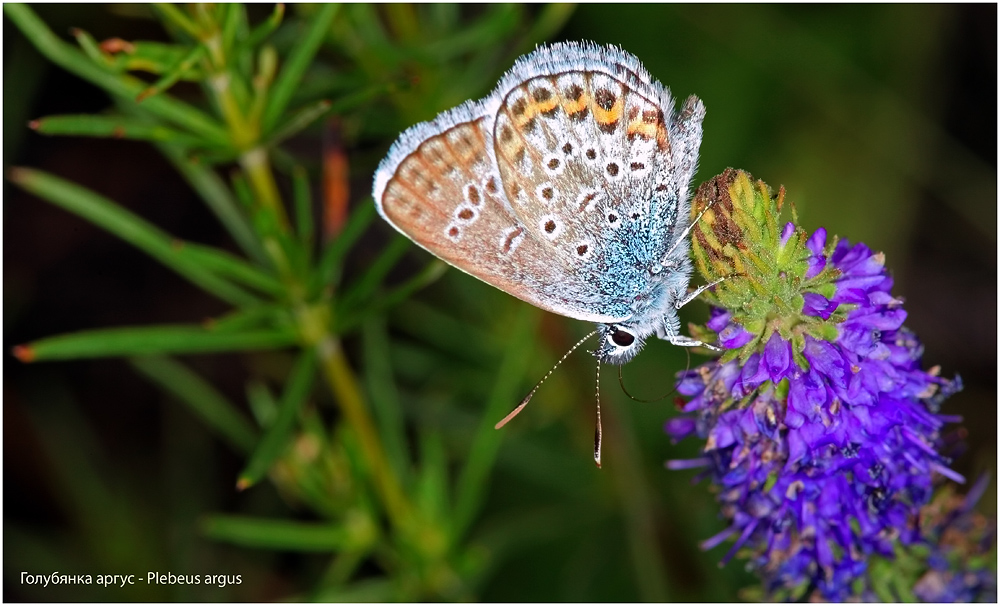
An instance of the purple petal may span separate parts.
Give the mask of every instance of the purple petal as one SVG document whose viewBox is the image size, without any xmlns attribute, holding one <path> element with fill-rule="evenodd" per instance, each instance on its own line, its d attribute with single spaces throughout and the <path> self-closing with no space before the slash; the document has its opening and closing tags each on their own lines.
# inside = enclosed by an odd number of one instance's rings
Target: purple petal
<svg viewBox="0 0 1000 606">
<path fill-rule="evenodd" d="M 805 442 L 797 431 L 793 431 L 788 433 L 788 460 L 785 468 L 788 469 L 803 459 L 808 453 L 808 448 Z"/>
<path fill-rule="evenodd" d="M 678 376 L 677 389 L 678 393 L 687 396 L 694 396 L 701 393 L 705 387 L 704 378 L 697 370 L 684 372 Z"/>
<path fill-rule="evenodd" d="M 955 482 L 964 484 L 965 480 L 964 476 L 948 468 L 938 464 L 932 464 L 933 470 L 942 475 L 950 479 Z"/>
<path fill-rule="evenodd" d="M 729 527 L 710 538 L 702 542 L 700 546 L 702 550 L 707 551 L 713 548 L 735 533 L 737 529 L 733 527 Z"/>
<path fill-rule="evenodd" d="M 789 343 L 780 337 L 777 333 L 773 333 L 765 347 L 764 358 L 764 365 L 766 366 L 768 374 L 772 382 L 777 383 L 785 376 L 785 372 L 789 369 L 791 358 L 791 347 Z"/>
<path fill-rule="evenodd" d="M 732 395 L 738 398 L 751 392 L 767 379 L 767 374 L 766 369 L 761 362 L 761 356 L 755 352 L 749 356 L 741 371 L 738 382 L 734 386 Z"/>
<path fill-rule="evenodd" d="M 807 269 L 805 277 L 806 279 L 810 279 L 821 273 L 826 268 L 827 260 L 824 256 L 818 255 L 809 258 L 807 262 Z"/>
<path fill-rule="evenodd" d="M 826 244 L 827 233 L 826 229 L 821 227 L 814 232 L 807 241 L 806 245 L 808 249 L 816 255 L 822 255 Z"/>
<path fill-rule="evenodd" d="M 667 421 L 664 427 L 664 431 L 676 441 L 684 438 L 694 433 L 696 426 L 696 420 L 692 417 L 676 417 Z"/>
<path fill-rule="evenodd" d="M 753 532 L 756 528 L 758 521 L 755 520 L 745 528 L 741 534 L 741 535 L 720 562 L 723 565 L 729 561 L 750 537 Z"/>
<path fill-rule="evenodd" d="M 719 342 L 724 348 L 731 349 L 738 349 L 753 339 L 754 335 L 738 324 L 731 323 L 718 333 L 719 338 Z"/>
<path fill-rule="evenodd" d="M 710 329 L 716 332 L 719 332 L 725 328 L 731 319 L 731 314 L 722 308 L 712 307 L 710 313 L 710 319 L 705 325 Z"/>
<path fill-rule="evenodd" d="M 851 375 L 849 365 L 840 349 L 825 341 L 821 341 L 807 336 L 805 340 L 805 347 L 802 353 L 812 367 L 828 378 L 833 387 L 846 388 Z"/>
<path fill-rule="evenodd" d="M 723 449 L 735 443 L 736 439 L 733 429 L 729 424 L 720 422 L 710 431 L 708 440 L 714 449 Z"/>
<path fill-rule="evenodd" d="M 666 461 L 665 466 L 667 469 L 674 470 L 679 470 L 704 467 L 708 466 L 711 462 L 710 459 L 702 457 L 702 458 L 683 460 L 670 460 Z"/>
<path fill-rule="evenodd" d="M 803 293 L 804 302 L 802 312 L 807 315 L 819 317 L 825 320 L 840 306 L 821 295 L 816 293 Z"/>
<path fill-rule="evenodd" d="M 786 245 L 791 237 L 795 232 L 795 225 L 791 222 L 787 222 L 784 227 L 781 234 L 780 239 L 780 246 L 783 247 Z"/>
</svg>

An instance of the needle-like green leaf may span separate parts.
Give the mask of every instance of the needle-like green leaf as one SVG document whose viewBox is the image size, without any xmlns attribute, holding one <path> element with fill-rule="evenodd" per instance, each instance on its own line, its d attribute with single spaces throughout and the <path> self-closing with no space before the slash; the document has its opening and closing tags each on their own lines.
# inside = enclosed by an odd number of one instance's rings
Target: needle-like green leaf
<svg viewBox="0 0 1000 606">
<path fill-rule="evenodd" d="M 173 66 L 156 82 L 139 93 L 137 97 L 137 101 L 143 101 L 168 89 L 183 77 L 187 75 L 194 66 L 205 56 L 206 50 L 204 46 L 198 45 L 189 50 L 187 54 Z"/>
<path fill-rule="evenodd" d="M 256 432 L 244 415 L 209 383 L 180 362 L 165 356 L 132 357 L 129 362 L 136 370 L 188 406 L 192 412 L 224 438 L 238 452 L 249 452 L 256 440 Z"/>
<path fill-rule="evenodd" d="M 267 472 L 273 462 L 279 458 L 288 445 L 298 414 L 306 400 L 311 389 L 316 369 L 315 349 L 309 349 L 301 353 L 292 370 L 280 402 L 277 416 L 267 429 L 263 437 L 255 447 L 248 463 L 241 473 L 237 482 L 237 488 L 243 490 L 257 483 Z"/>
<path fill-rule="evenodd" d="M 290 325 L 291 321 L 288 310 L 284 303 L 276 303 L 235 309 L 221 316 L 204 321 L 204 328 L 214 332 L 246 332 L 251 330 L 274 326 Z"/>
<path fill-rule="evenodd" d="M 189 46 L 151 41 L 135 41 L 128 43 L 127 47 L 112 55 L 104 55 L 105 59 L 110 59 L 112 65 L 116 71 L 142 71 L 161 76 L 177 66 L 191 50 Z M 187 81 L 198 81 L 204 78 L 205 74 L 200 65 L 194 65 L 185 73 L 181 75 L 181 79 Z"/>
<path fill-rule="evenodd" d="M 253 230 L 245 214 L 242 213 L 236 200 L 221 178 L 213 169 L 186 156 L 178 146 L 162 144 L 158 147 L 167 157 L 206 203 L 242 250 L 259 264 L 268 264 L 268 259 L 257 235 Z"/>
<path fill-rule="evenodd" d="M 142 250 L 201 288 L 226 301 L 236 305 L 251 305 L 257 302 L 257 298 L 207 268 L 200 262 L 184 251 L 184 246 L 166 233 L 106 198 L 75 184 L 44 172 L 25 168 L 12 168 L 9 174 L 11 180 L 26 190 L 69 211 L 82 217 Z"/>
<path fill-rule="evenodd" d="M 349 313 L 360 306 L 367 305 L 370 299 L 392 269 L 402 258 L 405 253 L 411 248 L 411 242 L 405 237 L 398 235 L 387 245 L 379 256 L 371 264 L 361 277 L 345 290 L 338 302 L 339 306 L 344 313 Z"/>
<path fill-rule="evenodd" d="M 251 410 L 259 426 L 263 428 L 269 427 L 277 416 L 278 405 L 267 386 L 262 382 L 258 380 L 251 380 L 247 385 L 246 390 L 247 400 Z"/>
<path fill-rule="evenodd" d="M 228 53 L 233 49 L 235 40 L 239 31 L 245 27 L 247 21 L 246 6 L 240 3 L 225 3 L 218 6 L 223 13 L 222 20 L 222 29 L 223 51 Z M 244 28 L 244 34 L 248 33 Z"/>
<path fill-rule="evenodd" d="M 309 290 L 314 293 L 318 292 L 329 285 L 337 286 L 341 273 L 343 260 L 351 246 L 358 240 L 371 223 L 376 214 L 374 205 L 368 200 L 364 200 L 351 214 L 345 226 L 332 242 L 326 245 L 319 262 Z"/>
<path fill-rule="evenodd" d="M 183 147 L 195 147 L 203 144 L 202 139 L 166 126 L 136 120 L 128 117 L 87 114 L 81 115 L 69 115 L 51 116 L 32 121 L 29 126 L 37 132 L 48 135 L 65 135 L 116 138 L 174 143 Z"/>
<path fill-rule="evenodd" d="M 437 431 L 429 430 L 424 430 L 419 437 L 420 443 L 420 463 L 415 494 L 418 505 L 423 512 L 432 519 L 444 521 L 449 519 L 450 497 L 450 490 L 446 452 L 441 434 Z"/>
<path fill-rule="evenodd" d="M 437 280 L 444 274 L 448 267 L 446 263 L 438 259 L 433 259 L 424 269 L 402 284 L 377 297 L 371 304 L 348 310 L 344 309 L 340 310 L 336 317 L 336 323 L 338 334 L 344 334 L 350 332 L 368 317 L 383 313 L 409 298 L 412 294 Z"/>
<path fill-rule="evenodd" d="M 268 140 L 267 145 L 271 146 L 275 145 L 296 134 L 324 115 L 328 113 L 332 105 L 329 100 L 322 100 L 300 109 L 294 113 L 282 124 L 276 128 Z"/>
<path fill-rule="evenodd" d="M 339 8 L 339 4 L 324 4 L 309 21 L 309 25 L 285 61 L 270 92 L 270 96 L 262 118 L 262 132 L 271 132 L 283 114 L 305 72 L 327 34 Z"/>
<path fill-rule="evenodd" d="M 208 537 L 220 541 L 247 547 L 280 550 L 314 552 L 329 552 L 341 550 L 348 541 L 348 533 L 342 526 L 325 523 L 312 523 L 239 516 L 212 515 L 204 518 L 201 525 L 203 533 Z"/>
<path fill-rule="evenodd" d="M 138 355 L 169 354 L 185 354 L 249 350 L 261 350 L 282 348 L 296 344 L 297 336 L 292 330 L 268 329 L 243 332 L 218 332 L 191 325 L 159 325 L 148 327 L 124 327 L 76 332 L 45 338 L 15 347 L 14 354 L 24 362 Z"/>
<path fill-rule="evenodd" d="M 243 46 L 247 48 L 255 48 L 270 36 L 278 27 L 281 23 L 285 12 L 285 5 L 281 3 L 277 3 L 269 18 L 252 30 Z"/>
<path fill-rule="evenodd" d="M 166 20 L 184 32 L 193 39 L 196 40 L 201 36 L 201 31 L 197 24 L 192 20 L 179 8 L 176 5 L 168 3 L 155 3 L 151 6 Z"/>
<path fill-rule="evenodd" d="M 61 67 L 131 104 L 136 106 L 136 97 L 147 87 L 146 83 L 134 77 L 115 73 L 108 68 L 95 63 L 78 49 L 56 37 L 28 6 L 21 4 L 4 4 L 3 8 L 6 15 L 15 23 L 42 54 Z M 157 95 L 144 101 L 141 105 L 142 109 L 204 138 L 207 144 L 221 146 L 229 144 L 229 134 L 223 126 L 200 110 L 167 95 Z"/>
<path fill-rule="evenodd" d="M 406 483 L 410 470 L 403 412 L 390 361 L 389 342 L 384 323 L 373 317 L 364 324 L 362 329 L 364 356 L 364 379 L 389 463 L 404 483 Z"/>
<path fill-rule="evenodd" d="M 240 258 L 225 251 L 216 248 L 194 243 L 184 242 L 180 254 L 188 256 L 192 262 L 201 264 L 207 269 L 214 272 L 218 275 L 241 283 L 277 297 L 284 295 L 286 291 L 285 287 L 277 278 L 246 262 Z"/>
</svg>

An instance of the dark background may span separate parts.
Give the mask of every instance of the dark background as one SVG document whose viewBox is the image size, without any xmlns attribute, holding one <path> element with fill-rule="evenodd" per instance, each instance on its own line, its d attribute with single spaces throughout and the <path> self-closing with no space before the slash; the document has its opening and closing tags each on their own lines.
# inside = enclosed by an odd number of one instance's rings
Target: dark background
<svg viewBox="0 0 1000 606">
<path fill-rule="evenodd" d="M 966 389 L 946 402 L 942 413 L 962 415 L 964 445 L 952 467 L 970 479 L 996 468 L 997 387 L 996 5 L 693 6 L 582 5 L 556 38 L 618 44 L 634 54 L 680 98 L 697 93 L 708 107 L 698 183 L 733 165 L 787 191 L 807 229 L 821 227 L 884 252 L 909 315 L 906 323 L 924 341 L 926 366 L 940 365 L 944 376 L 961 375 Z M 80 219 L 4 184 L 4 600 L 78 599 L 77 595 L 19 585 L 19 572 L 96 572 L 94 563 L 130 562 L 136 570 L 181 570 L 199 561 L 207 571 L 245 574 L 243 586 L 204 593 L 150 589 L 92 594 L 94 599 L 277 599 L 307 588 L 317 567 L 306 557 L 254 552 L 211 543 L 198 536 L 195 522 L 202 513 L 255 511 L 282 517 L 285 507 L 267 487 L 239 495 L 231 487 L 242 464 L 187 413 L 116 359 L 23 365 L 9 355 L 11 346 L 44 336 L 107 326 L 201 321 L 225 308 L 147 257 Z M 609 376 L 603 389 L 610 422 L 605 471 L 589 469 L 592 363 L 584 354 L 571 359 L 536 399 L 503 449 L 486 516 L 519 509 L 571 520 L 525 542 L 522 555 L 501 562 L 478 597 L 491 600 L 733 600 L 739 587 L 750 582 L 738 561 L 717 570 L 724 548 L 701 554 L 696 543 L 722 529 L 705 484 L 691 485 L 691 473 L 664 471 L 662 460 L 693 455 L 693 445 L 672 446 L 660 430 L 671 405 L 628 402 Z M 110 102 L 102 92 L 44 61 L 5 18 L 4 23 L 4 164 L 38 167 L 102 193 L 178 237 L 234 248 L 204 206 L 156 151 L 144 143 L 41 136 L 26 129 L 27 120 L 48 115 L 104 111 Z M 453 270 L 414 299 L 447 309 L 502 341 L 501 319 L 525 306 Z M 98 38 L 163 39 L 157 24 L 96 5 L 36 8 L 58 35 L 80 26 Z M 625 371 L 626 381 L 641 398 L 661 394 L 685 363 L 684 353 L 654 342 Z M 210 355 L 185 360 L 238 401 L 247 376 L 274 373 L 266 357 L 252 355 Z M 539 312 L 532 370 L 539 376 L 588 327 Z M 353 201 L 366 197 L 375 162 L 391 141 L 363 141 L 352 165 Z M 572 470 L 567 486 L 551 487 L 532 479 L 533 445 L 543 445 Z M 386 226 L 377 225 L 358 253 L 359 263 L 385 240 Z M 389 318 L 397 336 L 411 338 L 406 306 Z M 645 588 L 632 571 L 650 565 L 663 585 Z M 648 559 L 630 536 L 650 532 L 657 554 Z M 996 512 L 994 488 L 980 504 L 984 512 Z M 704 319 L 704 307 L 684 311 L 691 322 Z M 461 309 L 461 301 L 479 300 L 480 310 Z M 307 134 L 300 147 L 320 149 Z M 472 342 L 477 334 L 454 335 L 458 341 Z M 426 258 L 414 250 L 414 268 Z"/>
</svg>

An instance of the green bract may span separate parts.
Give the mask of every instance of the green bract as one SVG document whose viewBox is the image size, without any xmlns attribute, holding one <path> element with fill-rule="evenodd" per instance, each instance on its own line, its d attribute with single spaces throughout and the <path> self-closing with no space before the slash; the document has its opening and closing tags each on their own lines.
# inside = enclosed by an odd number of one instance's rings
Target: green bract
<svg viewBox="0 0 1000 606">
<path fill-rule="evenodd" d="M 805 365 L 802 355 L 805 334 L 825 340 L 836 339 L 836 325 L 843 320 L 850 306 L 841 306 L 826 320 L 803 313 L 804 294 L 815 293 L 830 299 L 834 293 L 838 271 L 829 265 L 811 273 L 810 259 L 815 255 L 806 247 L 807 233 L 800 227 L 778 222 L 784 202 L 784 188 L 775 195 L 763 181 L 755 181 L 744 171 L 729 169 L 698 187 L 692 203 L 692 217 L 702 216 L 692 231 L 692 249 L 696 267 L 706 283 L 724 280 L 703 296 L 710 304 L 729 310 L 734 321 L 752 334 L 753 338 L 739 349 L 727 351 L 720 361 L 725 362 L 738 357 L 744 361 L 753 351 L 760 351 L 774 333 L 791 342 L 796 362 Z M 700 327 L 692 326 L 692 335 L 702 340 L 715 338 Z M 836 244 L 835 238 L 825 247 L 827 256 Z"/>
</svg>

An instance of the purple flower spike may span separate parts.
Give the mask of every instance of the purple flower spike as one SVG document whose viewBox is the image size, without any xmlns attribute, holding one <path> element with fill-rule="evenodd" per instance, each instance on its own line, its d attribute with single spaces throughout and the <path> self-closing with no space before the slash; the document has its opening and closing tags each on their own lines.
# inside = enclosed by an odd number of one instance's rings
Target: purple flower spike
<svg viewBox="0 0 1000 606">
<path fill-rule="evenodd" d="M 841 240 L 830 251 L 825 230 L 819 230 L 805 241 L 798 283 L 806 284 L 799 323 L 787 323 L 738 357 L 735 352 L 681 375 L 677 391 L 690 398 L 685 414 L 668 422 L 665 430 L 676 440 L 692 435 L 705 441 L 704 456 L 695 462 L 709 466 L 705 474 L 721 487 L 718 496 L 728 527 L 704 544 L 708 548 L 736 537 L 723 560 L 747 551 L 771 598 L 882 599 L 867 579 L 871 557 L 893 558 L 897 548 L 926 541 L 919 525 L 921 507 L 930 502 L 935 476 L 962 480 L 948 468 L 949 460 L 938 453 L 941 427 L 954 419 L 936 414 L 941 400 L 961 387 L 960 379 L 947 380 L 921 370 L 921 343 L 902 326 L 907 314 L 890 292 L 892 284 L 881 257 L 864 245 Z M 750 317 L 746 308 L 714 308 L 707 327 L 718 336 L 717 343 L 732 351 L 754 342 L 755 336 L 736 319 Z M 921 588 L 925 596 L 964 596 L 961 577 L 930 576 Z M 786 226 L 775 242 L 791 247 L 795 232 Z M 671 462 L 670 469 L 686 469 L 695 463 Z M 960 588 L 955 590 L 932 584 L 944 579 Z M 794 329 L 800 324 L 811 329 L 796 336 Z"/>
</svg>

